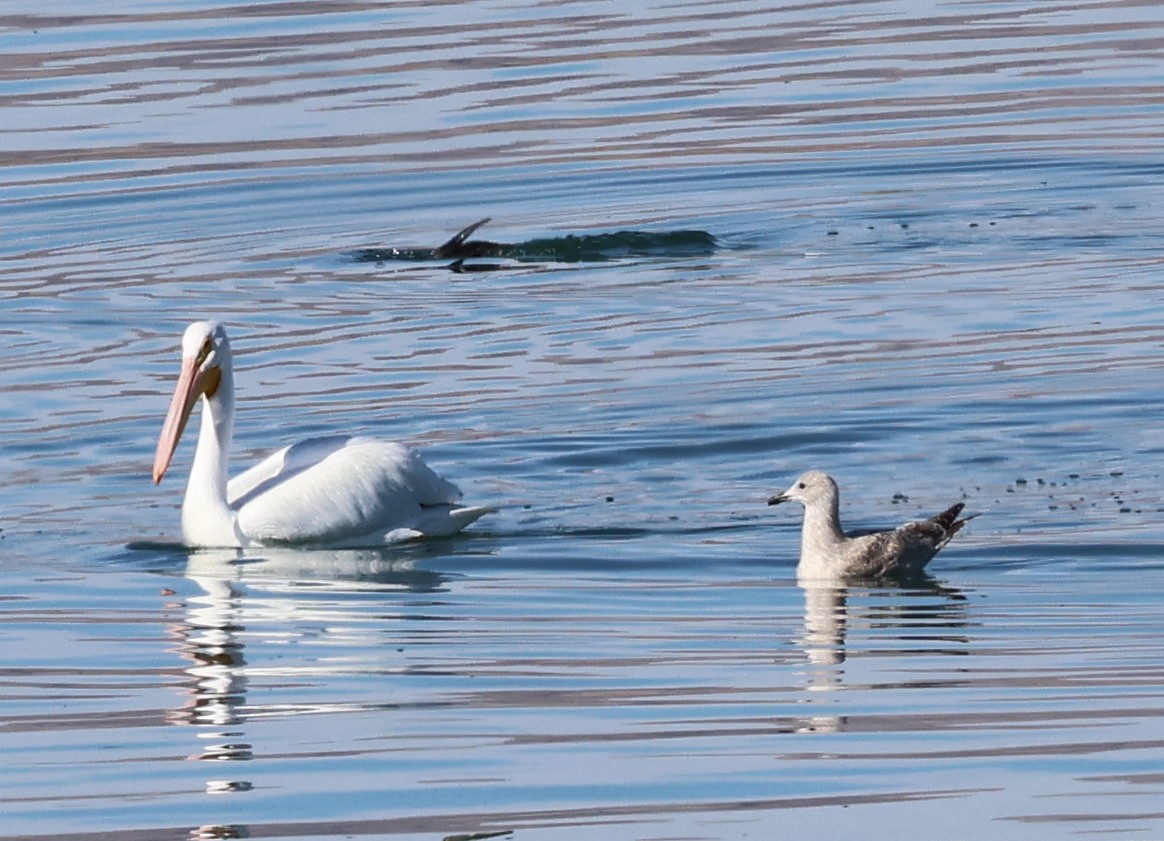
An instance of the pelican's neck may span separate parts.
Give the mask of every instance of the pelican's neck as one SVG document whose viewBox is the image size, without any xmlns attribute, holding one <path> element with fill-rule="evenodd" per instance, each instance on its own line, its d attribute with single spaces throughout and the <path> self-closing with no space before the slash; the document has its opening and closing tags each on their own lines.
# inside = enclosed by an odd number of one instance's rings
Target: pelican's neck
<svg viewBox="0 0 1164 841">
<path fill-rule="evenodd" d="M 221 547 L 242 545 L 227 496 L 228 463 L 233 431 L 234 397 L 229 371 L 224 370 L 218 387 L 213 396 L 202 396 L 201 427 L 182 509 L 182 532 L 187 545 Z"/>
</svg>

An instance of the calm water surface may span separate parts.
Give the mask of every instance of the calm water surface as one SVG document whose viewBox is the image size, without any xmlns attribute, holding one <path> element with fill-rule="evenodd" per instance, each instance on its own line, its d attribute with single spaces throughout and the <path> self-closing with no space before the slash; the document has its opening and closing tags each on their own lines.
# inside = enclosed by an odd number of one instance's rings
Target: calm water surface
<svg viewBox="0 0 1164 841">
<path fill-rule="evenodd" d="M 764 10 L 751 3 L 524 2 L 55 4 L 51 10 L 0 3 L 0 691 L 0 836 L 7 839 L 418 838 L 509 832 L 514 839 L 897 838 L 1164 838 L 1164 560 L 1162 230 L 1164 226 L 1164 14 L 1152 3 L 827 2 Z M 503 508 L 459 538 L 381 552 L 185 553 L 175 545 L 189 440 L 159 488 L 147 477 L 186 322 L 203 316 L 226 320 L 234 337 L 239 395 L 237 464 L 304 436 L 342 429 L 413 442 L 474 501 Z M 763 504 L 808 466 L 837 475 L 849 525 L 882 526 L 965 500 L 980 515 L 934 563 L 928 588 L 799 589 L 793 579 L 800 514 Z M 492 261 L 497 271 L 451 271 L 447 261 L 356 262 L 357 248 L 432 247 L 486 215 L 482 236 L 507 242 L 614 231 L 707 230 L 719 244 L 711 254 L 635 256 L 593 263 Z"/>
</svg>

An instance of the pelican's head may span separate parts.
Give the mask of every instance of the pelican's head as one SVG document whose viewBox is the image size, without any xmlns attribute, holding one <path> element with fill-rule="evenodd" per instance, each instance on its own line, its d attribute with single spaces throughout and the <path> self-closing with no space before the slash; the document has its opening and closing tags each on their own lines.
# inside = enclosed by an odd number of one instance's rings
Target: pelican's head
<svg viewBox="0 0 1164 841">
<path fill-rule="evenodd" d="M 192 323 L 183 334 L 181 370 L 158 443 L 153 468 L 153 482 L 158 484 L 165 473 L 194 406 L 201 396 L 212 397 L 217 393 L 224 375 L 230 377 L 231 354 L 229 341 L 223 325 L 211 320 Z"/>
<path fill-rule="evenodd" d="M 801 475 L 786 491 L 770 498 L 767 504 L 774 505 L 789 501 L 798 501 L 807 506 L 823 501 L 836 502 L 838 491 L 835 481 L 827 474 L 819 470 L 811 470 Z"/>
</svg>

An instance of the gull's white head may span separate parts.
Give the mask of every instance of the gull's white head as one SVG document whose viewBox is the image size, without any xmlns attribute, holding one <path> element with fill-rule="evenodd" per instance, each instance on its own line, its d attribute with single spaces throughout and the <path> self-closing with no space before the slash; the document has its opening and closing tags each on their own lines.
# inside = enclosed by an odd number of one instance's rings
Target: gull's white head
<svg viewBox="0 0 1164 841">
<path fill-rule="evenodd" d="M 801 475 L 786 491 L 770 498 L 767 504 L 772 505 L 790 501 L 797 501 L 806 506 L 815 505 L 823 503 L 835 504 L 838 497 L 838 489 L 835 481 L 827 474 L 819 470 L 810 470 Z"/>
<path fill-rule="evenodd" d="M 153 482 L 159 483 L 170 463 L 179 440 L 199 397 L 211 398 L 217 393 L 225 375 L 229 383 L 231 367 L 231 351 L 224 325 L 213 321 L 202 321 L 191 324 L 183 334 L 180 374 L 158 442 L 153 468 Z"/>
</svg>

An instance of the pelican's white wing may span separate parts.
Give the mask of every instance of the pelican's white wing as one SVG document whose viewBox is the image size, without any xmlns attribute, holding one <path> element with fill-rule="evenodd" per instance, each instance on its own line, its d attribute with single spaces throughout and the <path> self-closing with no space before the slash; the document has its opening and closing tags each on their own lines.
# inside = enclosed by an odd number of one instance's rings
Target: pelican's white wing
<svg viewBox="0 0 1164 841">
<path fill-rule="evenodd" d="M 354 441 L 361 440 L 348 435 L 334 435 L 305 439 L 275 452 L 228 481 L 227 496 L 229 505 L 236 510 L 269 487 L 284 481 L 322 461 L 330 455 Z"/>
<path fill-rule="evenodd" d="M 366 546 L 426 535 L 451 534 L 493 509 L 456 507 L 461 491 L 426 465 L 417 453 L 404 445 L 359 437 L 335 436 L 309 439 L 279 451 L 228 483 L 229 506 L 236 511 L 239 530 L 248 540 L 260 544 L 309 544 L 337 546 Z"/>
</svg>

